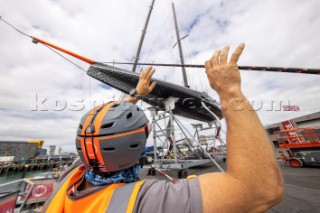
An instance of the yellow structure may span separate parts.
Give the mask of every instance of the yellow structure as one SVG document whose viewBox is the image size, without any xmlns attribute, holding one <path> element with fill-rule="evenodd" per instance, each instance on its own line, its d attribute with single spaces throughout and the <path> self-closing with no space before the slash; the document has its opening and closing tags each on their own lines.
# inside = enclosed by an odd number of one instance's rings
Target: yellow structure
<svg viewBox="0 0 320 213">
<path fill-rule="evenodd" d="M 27 141 L 27 143 L 32 144 L 38 144 L 37 147 L 38 149 L 39 147 L 39 149 L 43 147 L 44 143 L 44 140 L 29 140 L 31 141 Z"/>
</svg>

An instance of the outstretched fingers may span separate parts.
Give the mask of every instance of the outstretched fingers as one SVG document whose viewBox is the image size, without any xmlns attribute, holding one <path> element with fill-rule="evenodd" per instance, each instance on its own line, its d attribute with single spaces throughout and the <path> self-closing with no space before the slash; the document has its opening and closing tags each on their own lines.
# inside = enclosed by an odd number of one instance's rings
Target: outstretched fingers
<svg viewBox="0 0 320 213">
<path fill-rule="evenodd" d="M 214 66 L 220 65 L 219 64 L 219 58 L 221 51 L 222 50 L 216 50 L 211 58 L 205 62 L 206 73 L 208 73 L 206 72 Z"/>
<path fill-rule="evenodd" d="M 146 77 L 146 80 L 150 81 L 152 77 L 155 72 L 155 69 L 151 69 L 148 73 Z"/>
<path fill-rule="evenodd" d="M 230 64 L 237 64 L 238 61 L 240 56 L 241 55 L 244 48 L 245 48 L 245 44 L 243 43 L 239 44 L 238 46 L 233 53 L 230 60 Z"/>
<path fill-rule="evenodd" d="M 218 50 L 214 52 L 214 54 L 210 60 L 211 66 L 214 66 L 219 65 L 219 58 L 221 51 L 222 50 Z"/>
<path fill-rule="evenodd" d="M 151 85 L 150 84 L 149 88 L 150 93 L 155 87 L 156 86 L 156 82 L 154 80 Z"/>
<path fill-rule="evenodd" d="M 228 54 L 229 50 L 229 46 L 225 46 L 227 47 L 224 47 L 220 55 L 220 64 L 227 64 Z"/>
<path fill-rule="evenodd" d="M 152 69 L 152 67 L 150 66 L 148 67 L 140 73 L 140 79 L 145 79 L 148 75 L 149 73 Z"/>
</svg>

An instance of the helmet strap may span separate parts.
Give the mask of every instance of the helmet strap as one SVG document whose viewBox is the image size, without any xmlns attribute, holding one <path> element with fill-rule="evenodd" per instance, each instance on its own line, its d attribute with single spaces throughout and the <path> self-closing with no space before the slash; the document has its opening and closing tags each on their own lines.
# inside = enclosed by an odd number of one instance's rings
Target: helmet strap
<svg viewBox="0 0 320 213">
<path fill-rule="evenodd" d="M 84 136 L 84 146 L 86 150 L 85 150 L 87 157 L 89 165 L 89 167 L 93 168 L 94 171 L 98 170 L 98 163 L 95 148 L 94 141 L 94 137 L 93 135 L 95 131 L 94 125 L 92 124 L 90 124 L 85 131 Z M 86 141 L 87 137 L 87 133 L 90 133 L 91 139 L 91 144 L 94 156 L 94 159 L 90 159 L 87 150 L 87 146 Z M 92 122 L 97 113 L 93 116 L 91 123 Z"/>
</svg>

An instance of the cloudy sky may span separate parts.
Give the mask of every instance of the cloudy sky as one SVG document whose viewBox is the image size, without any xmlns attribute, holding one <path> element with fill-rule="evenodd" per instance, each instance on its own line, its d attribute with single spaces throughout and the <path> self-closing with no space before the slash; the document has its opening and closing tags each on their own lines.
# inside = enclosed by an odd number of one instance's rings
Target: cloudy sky
<svg viewBox="0 0 320 213">
<path fill-rule="evenodd" d="M 46 145 L 62 145 L 65 151 L 74 151 L 74 140 L 77 126 L 82 115 L 92 107 L 94 101 L 100 102 L 118 98 L 120 93 L 87 76 L 83 71 L 51 51 L 43 45 L 35 45 L 28 39 L 0 21 L 0 80 L 0 140 L 15 140 L 44 139 Z M 211 56 L 214 50 L 230 45 L 232 51 L 240 41 L 247 44 L 238 65 L 275 66 L 320 68 L 320 17 L 319 12 L 320 4 L 318 0 L 301 1 L 297 0 L 242 0 L 217 1 L 213 0 L 173 0 L 176 7 L 181 36 L 190 35 L 182 43 L 186 63 L 201 64 Z M 8 1 L 0 0 L 0 15 L 25 33 L 46 40 L 97 61 L 123 61 L 132 62 L 150 4 L 152 0 L 96 0 L 88 1 L 70 0 L 66 1 L 60 0 L 12 0 Z M 311 75 L 242 71 L 243 89 L 248 98 L 256 104 L 260 118 L 264 125 L 320 111 L 320 76 Z M 140 62 L 179 63 L 178 48 L 172 48 L 175 42 L 175 36 L 170 0 L 156 0 L 140 58 Z M 187 69 L 188 75 L 192 88 L 210 93 L 215 99 L 219 99 L 216 93 L 210 89 L 203 69 Z M 182 84 L 180 68 L 158 68 L 155 77 Z M 300 112 L 290 112 L 278 111 L 280 103 L 300 106 Z M 80 67 L 87 69 L 88 65 L 71 58 Z"/>
</svg>

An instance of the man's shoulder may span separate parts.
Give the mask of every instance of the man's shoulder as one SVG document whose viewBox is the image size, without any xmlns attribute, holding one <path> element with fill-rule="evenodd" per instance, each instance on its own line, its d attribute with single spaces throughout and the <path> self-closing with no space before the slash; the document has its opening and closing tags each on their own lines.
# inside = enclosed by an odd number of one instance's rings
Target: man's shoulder
<svg viewBox="0 0 320 213">
<path fill-rule="evenodd" d="M 164 180 L 154 179 L 145 179 L 143 180 L 144 182 L 142 186 L 140 187 L 148 188 L 152 187 L 171 188 L 190 187 L 191 184 L 191 187 L 195 185 L 199 186 L 199 180 L 197 176 L 189 179 L 180 179 L 175 182 L 175 183 Z"/>
<path fill-rule="evenodd" d="M 194 178 L 192 179 L 185 179 L 179 180 L 175 183 L 169 182 L 164 180 L 148 179 L 142 184 L 137 198 L 134 212 L 147 212 L 151 209 L 158 209 L 154 212 L 170 212 L 174 209 L 178 212 L 202 212 L 202 203 L 200 187 L 198 178 Z M 177 208 L 180 210 L 176 210 Z"/>
<path fill-rule="evenodd" d="M 69 175 L 74 169 L 84 166 L 81 160 L 79 159 L 81 158 L 76 158 L 72 164 L 68 167 L 67 168 L 60 176 L 57 182 L 59 183 L 65 179 L 65 177 Z"/>
</svg>

